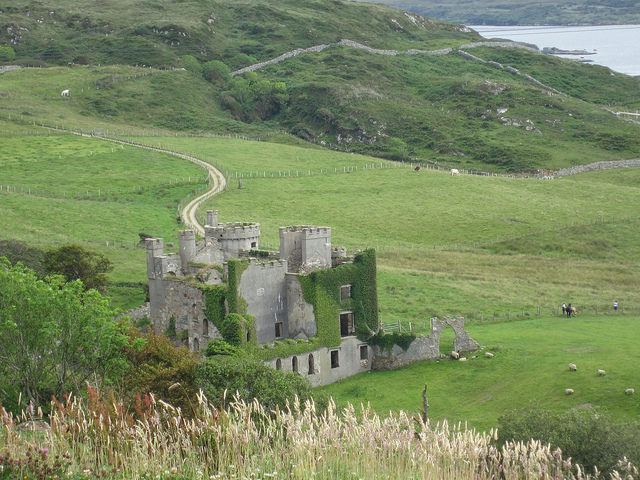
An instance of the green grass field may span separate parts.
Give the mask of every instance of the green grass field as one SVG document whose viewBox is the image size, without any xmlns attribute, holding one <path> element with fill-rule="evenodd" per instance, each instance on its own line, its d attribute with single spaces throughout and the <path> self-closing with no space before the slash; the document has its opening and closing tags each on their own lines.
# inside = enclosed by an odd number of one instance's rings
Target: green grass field
<svg viewBox="0 0 640 480">
<path fill-rule="evenodd" d="M 438 362 L 422 362 L 394 371 L 364 373 L 319 389 L 333 396 L 340 404 L 369 402 L 374 410 L 381 414 L 393 409 L 417 412 L 422 408 L 422 389 L 428 384 L 429 413 L 432 420 L 446 419 L 452 422 L 467 422 L 469 426 L 487 430 L 497 425 L 497 419 L 508 410 L 535 407 L 556 410 L 593 406 L 603 408 L 618 420 L 640 420 L 640 400 L 637 395 L 624 395 L 625 388 L 640 388 L 640 380 L 637 368 L 638 357 L 637 344 L 640 340 L 639 317 L 626 315 L 580 316 L 569 319 L 562 317 L 533 319 L 469 326 L 469 333 L 486 349 L 478 353 L 478 358 L 463 362 L 446 359 Z M 568 363 L 575 363 L 578 368 L 575 373 L 568 370 Z M 484 358 L 484 351 L 494 352 L 495 358 Z M 570 396 L 565 394 L 565 388 L 574 388 L 575 394 Z M 607 376 L 597 376 L 597 369 L 604 369 Z"/>
<path fill-rule="evenodd" d="M 219 209 L 221 221 L 259 221 L 262 225 L 262 245 L 276 248 L 278 226 L 303 223 L 332 226 L 333 243 L 354 249 L 373 246 L 378 249 L 378 285 L 381 320 L 425 332 L 431 315 L 466 315 L 472 336 L 497 355 L 490 361 L 481 357 L 463 364 L 452 362 L 427 362 L 394 372 L 371 373 L 325 388 L 341 401 L 370 401 L 378 412 L 391 408 L 418 409 L 423 383 L 429 383 L 433 418 L 468 421 L 473 425 L 488 429 L 505 409 L 526 406 L 530 401 L 556 409 L 585 404 L 605 406 L 618 418 L 632 418 L 636 402 L 619 393 L 633 384 L 632 354 L 639 330 L 635 327 L 640 309 L 640 241 L 637 235 L 639 219 L 630 205 L 640 205 L 640 169 L 602 171 L 548 181 L 502 177 L 452 176 L 447 172 L 423 169 L 418 171 L 374 158 L 295 146 L 217 138 L 144 137 L 138 140 L 194 154 L 243 177 L 242 190 L 231 176 L 228 189 L 203 207 Z M 28 126 L 15 125 L 16 137 L 1 137 L 3 183 L 20 187 L 17 192 L 1 191 L 0 213 L 6 224 L 2 237 L 26 241 L 44 248 L 74 241 L 107 255 L 115 264 L 110 291 L 117 307 L 132 307 L 144 300 L 138 283 L 145 280 L 144 250 L 136 246 L 139 231 L 164 237 L 169 249 L 176 251 L 177 205 L 201 184 L 183 183 L 189 179 L 202 179 L 202 170 L 186 161 L 145 150 L 77 136 L 33 134 Z M 584 316 L 569 320 L 551 317 L 563 300 L 578 306 Z M 615 298 L 626 311 L 626 316 L 593 315 L 607 311 Z M 570 360 L 579 364 L 581 369 L 571 378 L 565 366 Z M 596 367 L 611 372 L 604 378 L 595 377 Z M 577 391 L 573 397 L 563 396 L 569 386 Z"/>
</svg>

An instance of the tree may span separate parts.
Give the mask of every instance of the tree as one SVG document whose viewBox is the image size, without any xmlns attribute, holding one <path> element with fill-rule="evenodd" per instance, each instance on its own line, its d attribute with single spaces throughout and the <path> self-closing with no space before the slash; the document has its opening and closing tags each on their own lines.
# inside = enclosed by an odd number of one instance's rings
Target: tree
<svg viewBox="0 0 640 480">
<path fill-rule="evenodd" d="M 44 262 L 47 274 L 59 274 L 64 276 L 68 282 L 75 280 L 81 280 L 86 289 L 96 289 L 103 293 L 108 280 L 105 273 L 113 269 L 111 262 L 107 257 L 95 252 L 89 251 L 78 245 L 64 245 L 59 248 L 45 252 Z"/>
<path fill-rule="evenodd" d="M 20 393 L 25 400 L 41 405 L 50 400 L 52 395 L 59 397 L 68 392 L 78 393 L 85 390 L 87 382 L 109 384 L 121 377 L 128 366 L 122 350 L 128 342 L 125 324 L 114 320 L 114 313 L 109 306 L 109 300 L 95 290 L 84 291 L 81 281 L 67 282 L 60 276 L 49 277 L 40 281 L 33 272 L 21 265 L 12 266 L 6 259 L 0 259 L 0 400 L 9 408 L 16 407 L 16 399 Z"/>
<path fill-rule="evenodd" d="M 203 64 L 201 69 L 206 80 L 218 86 L 223 87 L 227 85 L 231 80 L 230 70 L 228 66 L 219 60 L 213 60 Z"/>
<path fill-rule="evenodd" d="M 150 334 L 142 336 L 134 329 L 130 331 L 130 344 L 125 350 L 129 362 L 131 367 L 123 381 L 123 395 L 130 405 L 135 405 L 137 397 L 141 397 L 148 393 L 153 393 L 159 398 L 176 407 L 180 407 L 186 416 L 191 417 L 195 416 L 197 405 L 197 390 L 195 382 L 195 370 L 198 360 L 198 354 L 185 347 L 175 347 L 167 336 Z M 140 349 L 140 341 L 145 344 Z"/>
<path fill-rule="evenodd" d="M 44 276 L 45 269 L 44 264 L 44 253 L 42 250 L 30 246 L 26 243 L 19 241 L 10 239 L 8 240 L 0 240 L 0 257 L 7 257 L 10 263 L 15 264 L 19 262 L 23 263 L 25 266 L 33 270 L 39 275 Z"/>
</svg>

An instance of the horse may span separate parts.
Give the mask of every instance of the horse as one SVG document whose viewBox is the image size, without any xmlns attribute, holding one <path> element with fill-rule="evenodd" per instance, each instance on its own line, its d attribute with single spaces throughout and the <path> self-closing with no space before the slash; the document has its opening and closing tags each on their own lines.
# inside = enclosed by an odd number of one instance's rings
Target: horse
<svg viewBox="0 0 640 480">
<path fill-rule="evenodd" d="M 577 308 L 573 306 L 569 307 L 567 307 L 569 317 L 573 316 L 577 316 L 578 312 Z"/>
</svg>

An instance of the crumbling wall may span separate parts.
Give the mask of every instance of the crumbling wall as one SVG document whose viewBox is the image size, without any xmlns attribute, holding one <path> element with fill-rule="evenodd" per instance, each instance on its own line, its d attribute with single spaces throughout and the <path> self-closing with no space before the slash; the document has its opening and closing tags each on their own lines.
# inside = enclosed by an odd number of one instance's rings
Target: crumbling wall
<svg viewBox="0 0 640 480">
<path fill-rule="evenodd" d="M 463 317 L 451 318 L 445 317 L 441 320 L 435 317 L 431 319 L 431 333 L 428 337 L 423 335 L 416 338 L 406 350 L 397 345 L 392 346 L 391 351 L 385 351 L 378 346 L 374 346 L 374 356 L 372 370 L 386 370 L 399 368 L 423 360 L 436 360 L 441 358 L 440 349 L 440 336 L 443 329 L 449 326 L 453 328 L 456 335 L 454 341 L 454 350 L 459 353 L 473 351 L 479 348 L 479 343 L 472 339 L 464 328 L 465 321 Z"/>
</svg>

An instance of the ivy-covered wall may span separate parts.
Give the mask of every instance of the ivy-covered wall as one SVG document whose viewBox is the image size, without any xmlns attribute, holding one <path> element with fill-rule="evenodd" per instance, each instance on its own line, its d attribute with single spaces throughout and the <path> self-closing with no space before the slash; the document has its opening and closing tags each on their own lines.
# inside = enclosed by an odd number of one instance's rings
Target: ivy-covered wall
<svg viewBox="0 0 640 480">
<path fill-rule="evenodd" d="M 227 264 L 228 268 L 228 292 L 227 301 L 230 314 L 231 313 L 236 313 L 245 314 L 247 311 L 247 301 L 240 295 L 239 286 L 243 272 L 248 268 L 250 262 L 246 259 L 229 259 Z"/>
<path fill-rule="evenodd" d="M 354 315 L 354 320 L 356 335 L 365 342 L 378 328 L 378 317 L 375 250 L 369 249 L 357 254 L 352 264 L 344 264 L 328 270 L 318 270 L 299 277 L 305 300 L 313 306 L 317 325 L 318 336 L 321 345 L 328 347 L 338 346 L 341 342 L 339 316 L 341 311 L 352 311 Z M 341 301 L 340 288 L 344 285 L 351 285 L 351 297 Z"/>
</svg>

